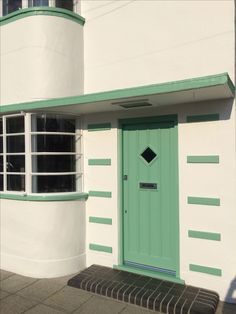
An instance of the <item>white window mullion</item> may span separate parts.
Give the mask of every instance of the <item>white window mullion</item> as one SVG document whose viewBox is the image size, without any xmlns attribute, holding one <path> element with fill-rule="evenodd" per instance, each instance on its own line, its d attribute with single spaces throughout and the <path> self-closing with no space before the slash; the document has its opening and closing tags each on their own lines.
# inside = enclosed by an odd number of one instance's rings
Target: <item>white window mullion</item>
<svg viewBox="0 0 236 314">
<path fill-rule="evenodd" d="M 55 7 L 55 0 L 49 0 L 49 7 Z"/>
<path fill-rule="evenodd" d="M 7 149 L 6 138 L 6 117 L 4 117 L 2 118 L 3 124 L 3 183 L 4 181 L 3 186 L 3 190 L 4 192 L 7 190 L 7 186 L 6 179 L 7 181 L 6 170 L 6 153 Z"/>
<path fill-rule="evenodd" d="M 22 0 L 22 9 L 27 8 L 28 8 L 28 0 Z"/>
<path fill-rule="evenodd" d="M 31 192 L 31 170 L 32 172 L 31 165 L 31 133 L 30 135 L 31 127 L 31 114 L 27 114 L 29 113 L 25 114 L 25 174 L 25 190 L 27 194 L 30 194 Z"/>
<path fill-rule="evenodd" d="M 81 140 L 82 142 L 81 129 L 81 121 L 80 119 L 76 119 L 76 143 L 75 150 L 77 154 L 76 159 L 76 173 L 77 171 L 76 180 L 76 191 L 81 192 L 83 189 L 83 178 L 82 171 L 83 173 L 82 164 L 83 166 L 82 159 L 82 145 Z M 79 155 L 78 153 L 79 151 Z"/>
</svg>

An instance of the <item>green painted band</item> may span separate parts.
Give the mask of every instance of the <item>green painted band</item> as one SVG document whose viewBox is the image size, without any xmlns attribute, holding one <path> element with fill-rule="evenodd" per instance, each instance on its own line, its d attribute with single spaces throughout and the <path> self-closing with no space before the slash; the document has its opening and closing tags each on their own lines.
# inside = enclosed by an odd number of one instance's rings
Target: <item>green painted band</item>
<svg viewBox="0 0 236 314">
<path fill-rule="evenodd" d="M 89 244 L 89 249 L 91 250 L 104 252 L 108 253 L 112 253 L 112 247 L 102 245 L 94 244 Z"/>
<path fill-rule="evenodd" d="M 187 122 L 200 122 L 215 121 L 219 120 L 219 114 L 208 114 L 204 115 L 195 115 L 187 116 Z"/>
<path fill-rule="evenodd" d="M 88 193 L 76 193 L 64 195 L 63 194 L 47 195 L 22 195 L 12 194 L 0 193 L 0 199 L 18 200 L 21 201 L 71 201 L 75 200 L 84 199 L 86 200 L 88 197 Z"/>
<path fill-rule="evenodd" d="M 188 231 L 188 236 L 191 238 L 196 238 L 210 240 L 217 241 L 221 241 L 221 234 L 218 233 L 206 232 L 191 230 Z"/>
<path fill-rule="evenodd" d="M 103 224 L 112 225 L 112 219 L 110 218 L 94 217 L 89 216 L 91 217 L 89 217 L 89 222 L 94 223 Z"/>
<path fill-rule="evenodd" d="M 211 198 L 201 197 L 197 197 L 189 196 L 187 199 L 188 204 L 205 205 L 216 206 L 220 206 L 220 199 L 218 198 Z"/>
<path fill-rule="evenodd" d="M 79 15 L 71 11 L 59 8 L 49 7 L 34 7 L 30 8 L 27 8 L 18 10 L 5 16 L 0 18 L 0 26 L 2 26 L 15 21 L 26 17 L 42 15 L 51 16 L 61 17 L 75 22 L 83 26 L 85 22 L 85 19 Z"/>
<path fill-rule="evenodd" d="M 110 166 L 111 164 L 111 159 L 88 159 L 88 165 L 94 166 L 98 165 L 99 166 Z"/>
<path fill-rule="evenodd" d="M 61 98 L 57 98 L 48 100 L 44 100 L 15 104 L 1 105 L 0 112 L 4 113 L 25 110 L 30 110 L 39 109 L 50 108 L 68 105 L 85 105 L 89 103 L 116 100 L 125 98 L 142 96 L 149 95 L 168 93 L 180 91 L 184 91 L 194 89 L 218 86 L 227 86 L 232 85 L 234 90 L 233 84 L 227 72 L 219 74 L 209 76 L 201 77 L 178 81 L 169 82 L 160 84 L 156 84 L 144 86 L 102 92 L 69 97 Z M 235 94 L 231 92 L 231 98 Z M 109 129 L 111 127 L 109 123 Z M 98 130 L 101 130 L 100 126 Z M 107 126 L 104 128 L 107 129 Z M 93 127 L 95 130 L 97 129 Z"/>
<path fill-rule="evenodd" d="M 204 156 L 187 156 L 187 163 L 219 163 L 219 156 L 217 155 L 208 155 Z"/>
<path fill-rule="evenodd" d="M 111 123 L 102 123 L 100 124 L 88 124 L 88 130 L 89 132 L 94 131 L 101 131 L 110 130 L 111 128 Z"/>
<path fill-rule="evenodd" d="M 222 270 L 217 268 L 208 267 L 199 265 L 191 264 L 190 263 L 189 268 L 191 271 L 204 273 L 216 276 L 222 276 Z"/>
<path fill-rule="evenodd" d="M 95 197 L 99 197 L 110 198 L 112 197 L 112 192 L 104 191 L 89 191 L 89 196 Z"/>
</svg>

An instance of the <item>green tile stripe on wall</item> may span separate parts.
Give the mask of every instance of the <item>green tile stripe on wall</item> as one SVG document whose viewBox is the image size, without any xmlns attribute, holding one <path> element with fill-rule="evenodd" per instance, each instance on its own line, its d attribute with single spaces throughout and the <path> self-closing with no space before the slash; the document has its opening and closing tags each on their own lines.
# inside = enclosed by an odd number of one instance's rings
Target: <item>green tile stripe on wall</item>
<svg viewBox="0 0 236 314">
<path fill-rule="evenodd" d="M 200 122 L 215 121 L 219 120 L 219 114 L 217 113 L 215 114 L 198 115 L 193 115 L 187 116 L 187 122 Z"/>
<path fill-rule="evenodd" d="M 111 123 L 102 123 L 100 124 L 88 124 L 88 131 L 99 131 L 110 130 L 111 128 Z"/>
<path fill-rule="evenodd" d="M 196 238 L 210 240 L 217 241 L 221 241 L 221 234 L 217 233 L 207 232 L 191 230 L 188 231 L 188 236 L 191 238 Z"/>
<path fill-rule="evenodd" d="M 91 250 L 103 252 L 110 253 L 112 253 L 112 247 L 101 245 L 90 243 L 89 245 L 89 249 Z"/>
<path fill-rule="evenodd" d="M 112 225 L 112 220 L 111 218 L 95 217 L 90 216 L 89 218 L 89 222 L 94 223 L 103 224 Z"/>
<path fill-rule="evenodd" d="M 110 166 L 111 164 L 111 159 L 88 159 L 88 165 L 94 166 L 98 165 L 96 166 Z"/>
<path fill-rule="evenodd" d="M 188 204 L 205 205 L 216 206 L 220 206 L 220 199 L 218 198 L 211 198 L 201 197 L 197 197 L 189 196 L 187 199 Z"/>
<path fill-rule="evenodd" d="M 222 276 L 222 270 L 217 268 L 208 267 L 199 265 L 191 264 L 190 263 L 189 268 L 190 270 L 195 272 L 199 272 L 212 275 L 217 276 Z"/>
<path fill-rule="evenodd" d="M 112 192 L 104 191 L 89 191 L 89 196 L 95 197 L 99 197 L 110 198 L 112 197 Z"/>
<path fill-rule="evenodd" d="M 219 156 L 217 155 L 208 155 L 202 156 L 198 155 L 200 156 L 187 156 L 187 163 L 219 163 Z"/>
</svg>

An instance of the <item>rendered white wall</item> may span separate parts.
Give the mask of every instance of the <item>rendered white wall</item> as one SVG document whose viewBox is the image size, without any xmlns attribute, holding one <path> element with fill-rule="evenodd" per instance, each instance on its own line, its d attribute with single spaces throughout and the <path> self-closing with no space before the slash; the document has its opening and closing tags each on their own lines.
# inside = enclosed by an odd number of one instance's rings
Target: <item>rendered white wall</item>
<svg viewBox="0 0 236 314">
<path fill-rule="evenodd" d="M 236 260 L 235 244 L 236 232 L 236 197 L 235 192 L 236 180 L 235 175 L 236 169 L 235 146 L 235 122 L 233 100 L 221 100 L 217 101 L 155 108 L 147 110 L 137 109 L 120 111 L 119 113 L 107 113 L 84 116 L 84 154 L 85 190 L 112 191 L 112 198 L 89 197 L 86 203 L 86 217 L 87 231 L 86 235 L 87 251 L 87 266 L 95 263 L 103 265 L 112 266 L 119 263 L 119 256 L 120 214 L 119 201 L 120 195 L 119 186 L 120 162 L 118 144 L 118 119 L 169 114 L 178 114 L 179 123 L 178 128 L 179 162 L 179 196 L 180 238 L 180 277 L 188 284 L 218 291 L 222 300 L 226 297 L 231 282 L 236 276 L 235 268 Z M 187 155 L 220 155 L 220 164 L 187 164 Z M 220 198 L 221 206 L 188 205 L 187 196 L 212 197 Z M 189 115 L 220 113 L 220 121 L 194 123 L 187 123 L 185 118 Z M 216 241 L 188 238 L 188 230 L 221 233 L 221 241 Z M 189 264 L 194 264 L 222 269 L 222 277 L 217 277 L 212 275 L 194 272 L 189 270 Z M 105 123 L 110 121 L 113 129 L 105 131 L 90 132 L 86 130 L 88 124 L 95 123 Z M 91 158 L 111 158 L 112 162 L 111 166 L 89 166 L 87 160 Z M 113 219 L 112 227 L 88 222 L 90 216 L 108 217 Z M 89 250 L 89 242 L 113 247 L 113 253 L 96 252 Z M 235 294 L 232 299 L 228 298 L 229 302 L 235 302 Z"/>
<path fill-rule="evenodd" d="M 171 1 L 153 1 L 149 0 L 129 1 L 91 1 L 81 0 L 81 13 L 87 20 L 84 28 L 85 66 L 85 93 L 145 85 L 219 73 L 228 72 L 233 80 L 235 68 L 234 63 L 235 51 L 234 34 L 234 1 L 217 1 L 212 0 L 196 1 L 175 0 Z"/>
<path fill-rule="evenodd" d="M 43 99 L 47 99 L 78 95 L 83 93 L 83 26 L 77 23 L 64 18 L 52 16 L 41 16 L 39 15 L 20 19 L 0 27 L 1 52 L 1 88 L 0 104 L 6 104 L 19 103 Z"/>
<path fill-rule="evenodd" d="M 50 278 L 74 273 L 84 268 L 86 263 L 85 250 L 85 201 L 37 202 L 8 200 L 0 199 L 1 225 L 1 260 L 0 264 L 2 269 L 28 276 L 37 278 L 44 277 Z"/>
</svg>

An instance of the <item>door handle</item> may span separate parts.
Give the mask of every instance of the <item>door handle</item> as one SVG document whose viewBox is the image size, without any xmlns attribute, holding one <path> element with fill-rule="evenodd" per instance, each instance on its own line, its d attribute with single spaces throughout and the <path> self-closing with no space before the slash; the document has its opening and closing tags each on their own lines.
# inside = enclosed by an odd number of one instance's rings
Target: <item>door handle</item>
<svg viewBox="0 0 236 314">
<path fill-rule="evenodd" d="M 123 180 L 126 180 L 124 181 L 128 180 L 128 175 L 123 175 Z"/>
</svg>

